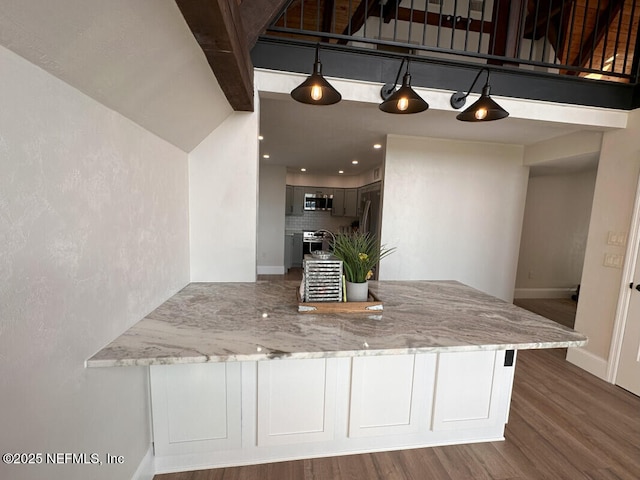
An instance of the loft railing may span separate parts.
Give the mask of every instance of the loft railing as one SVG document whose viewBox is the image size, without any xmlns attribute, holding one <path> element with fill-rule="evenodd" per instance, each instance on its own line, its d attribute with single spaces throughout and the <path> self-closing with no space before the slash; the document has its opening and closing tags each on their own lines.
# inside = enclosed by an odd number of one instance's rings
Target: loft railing
<svg viewBox="0 0 640 480">
<path fill-rule="evenodd" d="M 291 0 L 269 28 L 267 34 L 431 57 L 457 61 L 510 66 L 533 70 L 635 84 L 638 79 L 638 30 L 640 23 L 640 6 L 636 0 L 359 0 Z"/>
</svg>

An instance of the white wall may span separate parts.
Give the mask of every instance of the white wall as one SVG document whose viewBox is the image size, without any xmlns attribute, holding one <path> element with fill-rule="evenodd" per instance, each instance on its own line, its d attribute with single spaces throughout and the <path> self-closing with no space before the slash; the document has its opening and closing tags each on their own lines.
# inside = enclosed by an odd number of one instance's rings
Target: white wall
<svg viewBox="0 0 640 480">
<path fill-rule="evenodd" d="M 216 80 L 202 50 L 181 13 L 176 2 L 171 0 L 55 0 L 0 1 L 0 43 L 65 82 L 187 152 L 191 150 L 230 114 L 232 110 Z"/>
<path fill-rule="evenodd" d="M 325 187 L 342 188 L 355 188 L 381 180 L 383 167 L 381 164 L 359 175 L 348 175 L 344 176 L 334 175 L 318 175 L 303 173 L 291 172 L 287 172 L 286 179 L 286 185 Z"/>
<path fill-rule="evenodd" d="M 571 290 L 580 284 L 596 177 L 596 169 L 573 174 L 530 177 L 528 186 L 516 283 L 516 297 L 545 298 L 556 296 L 571 296 Z"/>
<path fill-rule="evenodd" d="M 258 150 L 259 98 L 255 95 L 256 108 L 254 112 L 234 112 L 199 145 L 189 155 L 189 200 L 190 222 L 191 279 L 195 282 L 232 282 L 255 281 L 256 275 L 258 180 Z"/>
<path fill-rule="evenodd" d="M 186 154 L 0 46 L 2 85 L 0 94 L 0 319 L 0 452 L 49 452 L 98 453 L 103 461 L 105 453 L 125 456 L 123 465 L 96 466 L 68 465 L 10 466 L 0 462 L 0 478 L 16 480 L 130 479 L 151 445 L 147 370 L 143 368 L 85 369 L 84 361 L 184 286 L 189 280 L 188 245 L 188 183 Z"/>
<path fill-rule="evenodd" d="M 452 141 L 437 139 L 396 136 L 388 136 L 383 187 L 382 244 L 397 247 L 397 251 L 382 261 L 379 276 L 383 280 L 407 280 L 418 279 L 457 280 L 508 301 L 512 300 L 529 168 L 522 166 L 523 147 L 515 146 Z"/>
<path fill-rule="evenodd" d="M 257 274 L 284 274 L 284 250 L 286 167 L 282 166 L 271 166 L 261 165 L 259 173 L 259 198 L 258 221 L 258 233 Z"/>
<path fill-rule="evenodd" d="M 605 379 L 609 351 L 622 276 L 622 269 L 603 266 L 604 255 L 608 253 L 624 255 L 627 247 L 607 245 L 608 232 L 628 232 L 629 230 L 640 166 L 640 111 L 636 110 L 630 113 L 627 129 L 605 133 L 603 138 L 586 249 L 584 266 L 581 284 L 581 292 L 576 315 L 575 329 L 586 334 L 589 338 L 588 346 L 578 349 L 570 349 L 567 359 L 596 375 Z"/>
</svg>

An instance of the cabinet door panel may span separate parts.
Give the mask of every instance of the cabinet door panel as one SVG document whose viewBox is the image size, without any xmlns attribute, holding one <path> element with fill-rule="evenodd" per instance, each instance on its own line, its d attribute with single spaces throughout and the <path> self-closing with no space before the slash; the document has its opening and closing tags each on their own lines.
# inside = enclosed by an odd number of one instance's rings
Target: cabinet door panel
<svg viewBox="0 0 640 480">
<path fill-rule="evenodd" d="M 335 359 L 308 359 L 304 360 L 283 360 L 258 362 L 258 445 L 278 445 L 329 440 L 333 438 L 334 427 L 336 378 Z"/>
<path fill-rule="evenodd" d="M 430 393 L 435 375 L 435 355 L 397 355 L 387 356 L 355 357 L 352 364 L 352 381 L 349 423 L 349 437 L 362 437 L 392 434 L 401 434 L 416 433 L 421 429 L 426 430 L 431 409 Z"/>
<path fill-rule="evenodd" d="M 175 454 L 197 451 L 211 451 L 239 446 L 241 417 L 240 410 L 240 364 L 208 363 L 202 364 L 159 366 L 151 366 L 152 402 L 155 447 L 157 454 Z"/>
<path fill-rule="evenodd" d="M 488 351 L 456 352 L 439 354 L 433 425 L 433 430 L 445 430 L 472 427 L 482 427 L 492 425 L 500 421 L 504 422 L 503 407 L 503 371 L 504 367 L 499 359 L 504 359 L 504 352 Z"/>
<path fill-rule="evenodd" d="M 357 189 L 345 189 L 344 206 L 344 216 L 354 217 L 358 216 L 358 193 Z"/>
</svg>

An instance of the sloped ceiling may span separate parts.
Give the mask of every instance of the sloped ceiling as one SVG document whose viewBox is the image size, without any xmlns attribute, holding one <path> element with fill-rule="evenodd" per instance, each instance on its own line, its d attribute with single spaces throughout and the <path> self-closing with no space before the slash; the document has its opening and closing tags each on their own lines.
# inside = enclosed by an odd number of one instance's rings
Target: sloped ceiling
<svg viewBox="0 0 640 480">
<path fill-rule="evenodd" d="M 188 153 L 225 119 L 232 111 L 202 51 L 173 0 L 22 0 L 0 2 L 0 43 L 65 82 Z"/>
</svg>

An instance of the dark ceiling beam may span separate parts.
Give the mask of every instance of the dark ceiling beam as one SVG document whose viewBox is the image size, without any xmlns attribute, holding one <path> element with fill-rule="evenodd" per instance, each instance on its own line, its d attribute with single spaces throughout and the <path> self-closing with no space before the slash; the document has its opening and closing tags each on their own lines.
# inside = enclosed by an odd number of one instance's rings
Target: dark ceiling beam
<svg viewBox="0 0 640 480">
<path fill-rule="evenodd" d="M 602 9 L 598 14 L 595 25 L 597 25 L 588 37 L 584 40 L 574 58 L 571 60 L 570 65 L 583 67 L 588 63 L 593 56 L 596 48 L 620 12 L 624 4 L 624 0 L 611 0 L 606 8 Z M 603 49 L 603 55 L 605 54 Z"/>
<path fill-rule="evenodd" d="M 537 10 L 529 11 L 526 17 L 524 27 L 523 38 L 535 40 L 545 37 L 554 48 L 556 57 L 562 59 L 571 13 L 575 0 L 543 0 L 537 4 Z M 529 2 L 528 8 L 532 7 Z"/>
<path fill-rule="evenodd" d="M 322 20 L 321 31 L 325 33 L 331 33 L 331 28 L 333 23 L 334 15 L 334 0 L 325 0 L 323 5 Z M 323 37 L 322 42 L 328 42 L 330 38 Z"/>
<path fill-rule="evenodd" d="M 520 27 L 525 9 L 525 0 L 498 0 L 494 2 L 494 6 L 492 18 L 494 27 L 489 40 L 489 53 L 493 55 L 513 58 L 517 58 Z M 487 64 L 503 65 L 505 62 L 494 60 L 488 60 Z"/>
<path fill-rule="evenodd" d="M 175 0 L 188 25 L 203 51 L 213 71 L 220 86 L 232 108 L 236 111 L 253 111 L 254 107 L 253 93 L 253 67 L 240 13 L 236 0 Z"/>
<path fill-rule="evenodd" d="M 375 10 L 380 8 L 380 0 L 372 0 L 369 2 L 365 1 L 361 1 L 350 19 L 348 24 L 343 31 L 341 35 L 349 36 L 360 30 L 368 18 L 373 14 Z M 346 45 L 349 40 L 343 39 L 338 40 L 338 44 Z"/>
<path fill-rule="evenodd" d="M 254 46 L 259 36 L 265 32 L 267 28 L 275 18 L 291 0 L 242 0 L 240 7 L 240 12 L 249 50 Z M 331 0 L 332 5 L 334 0 Z"/>
</svg>

